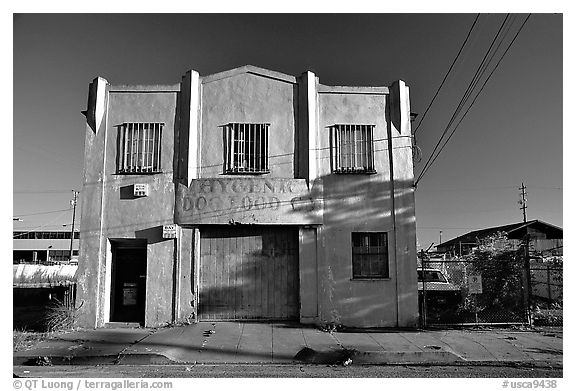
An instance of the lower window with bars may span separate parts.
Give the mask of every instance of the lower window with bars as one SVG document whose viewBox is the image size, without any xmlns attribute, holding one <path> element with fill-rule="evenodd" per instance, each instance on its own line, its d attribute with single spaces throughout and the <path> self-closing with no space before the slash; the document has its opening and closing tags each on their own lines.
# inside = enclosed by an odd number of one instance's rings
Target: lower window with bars
<svg viewBox="0 0 576 391">
<path fill-rule="evenodd" d="M 388 251 L 388 237 L 386 232 L 352 232 L 352 259 L 353 279 L 362 279 L 389 278 Z"/>
<path fill-rule="evenodd" d="M 373 155 L 373 130 L 376 125 L 337 124 L 330 127 L 331 133 L 331 158 L 332 172 L 337 173 L 375 173 Z"/>
<path fill-rule="evenodd" d="M 118 126 L 118 173 L 153 173 L 160 172 L 162 130 L 165 123 L 125 123 Z"/>
<path fill-rule="evenodd" d="M 230 123 L 224 126 L 224 172 L 228 174 L 263 174 L 269 172 L 268 163 L 268 142 L 269 124 L 265 123 L 258 124 L 252 123 Z"/>
</svg>

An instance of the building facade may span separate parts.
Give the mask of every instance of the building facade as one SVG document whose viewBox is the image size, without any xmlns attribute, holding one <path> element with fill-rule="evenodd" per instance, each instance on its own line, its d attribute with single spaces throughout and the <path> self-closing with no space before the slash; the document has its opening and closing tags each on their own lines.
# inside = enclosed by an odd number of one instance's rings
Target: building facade
<svg viewBox="0 0 576 391">
<path fill-rule="evenodd" d="M 43 264 L 47 265 L 75 263 L 78 259 L 79 241 L 79 232 L 75 231 L 73 240 L 70 239 L 72 235 L 71 231 L 15 231 L 13 233 L 13 264 Z M 72 245 L 72 257 L 70 257 L 70 249 Z"/>
<path fill-rule="evenodd" d="M 462 235 L 438 245 L 436 248 L 439 253 L 446 253 L 456 256 L 464 255 L 468 254 L 477 247 L 480 240 L 486 239 L 498 233 L 502 233 L 506 234 L 506 243 L 500 243 L 514 249 L 519 249 L 524 246 L 526 239 L 529 239 L 529 250 L 531 256 L 547 257 L 550 256 L 563 256 L 563 229 L 548 223 L 538 220 L 531 220 L 529 221 L 504 225 L 477 230 Z"/>
<path fill-rule="evenodd" d="M 172 322 L 213 320 L 293 320 L 305 323 L 368 327 L 409 327 L 417 325 L 416 249 L 409 88 L 400 80 L 387 87 L 334 87 L 321 84 L 311 71 L 296 77 L 252 66 L 247 66 L 207 76 L 189 70 L 178 84 L 145 86 L 113 85 L 98 77 L 89 86 L 82 200 L 78 302 L 81 326 L 98 327 L 119 321 L 158 327 Z"/>
</svg>

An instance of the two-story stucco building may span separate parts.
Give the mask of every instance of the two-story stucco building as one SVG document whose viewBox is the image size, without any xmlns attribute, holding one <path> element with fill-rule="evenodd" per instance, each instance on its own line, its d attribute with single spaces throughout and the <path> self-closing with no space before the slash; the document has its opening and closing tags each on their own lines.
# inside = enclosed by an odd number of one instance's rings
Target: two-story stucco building
<svg viewBox="0 0 576 391">
<path fill-rule="evenodd" d="M 227 320 L 294 320 L 304 323 L 330 323 L 361 327 L 409 327 L 417 324 L 416 242 L 409 90 L 401 80 L 388 87 L 338 87 L 323 85 L 312 71 L 297 77 L 251 66 L 205 76 L 189 70 L 178 84 L 141 86 L 114 85 L 99 77 L 90 84 L 87 117 L 78 292 L 81 326 L 101 327 L 109 323 L 124 322 L 154 326 L 180 321 Z"/>
</svg>

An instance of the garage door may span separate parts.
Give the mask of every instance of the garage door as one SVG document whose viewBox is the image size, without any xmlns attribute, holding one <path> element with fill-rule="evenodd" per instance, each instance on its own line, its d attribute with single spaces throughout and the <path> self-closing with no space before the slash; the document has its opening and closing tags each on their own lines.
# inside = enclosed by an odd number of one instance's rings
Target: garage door
<svg viewBox="0 0 576 391">
<path fill-rule="evenodd" d="M 297 229 L 290 227 L 223 227 L 217 228 L 201 229 L 200 252 L 200 281 L 199 316 L 200 320 L 261 319 L 297 319 L 299 315 L 298 242 Z"/>
</svg>

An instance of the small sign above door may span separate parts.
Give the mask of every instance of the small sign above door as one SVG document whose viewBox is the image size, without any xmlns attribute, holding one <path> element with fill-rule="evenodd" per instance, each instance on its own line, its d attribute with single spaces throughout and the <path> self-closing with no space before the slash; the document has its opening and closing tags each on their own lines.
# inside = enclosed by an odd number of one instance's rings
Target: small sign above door
<svg viewBox="0 0 576 391">
<path fill-rule="evenodd" d="M 163 238 L 166 239 L 175 239 L 177 236 L 177 225 L 175 224 L 170 224 L 166 225 L 163 225 Z"/>
</svg>

